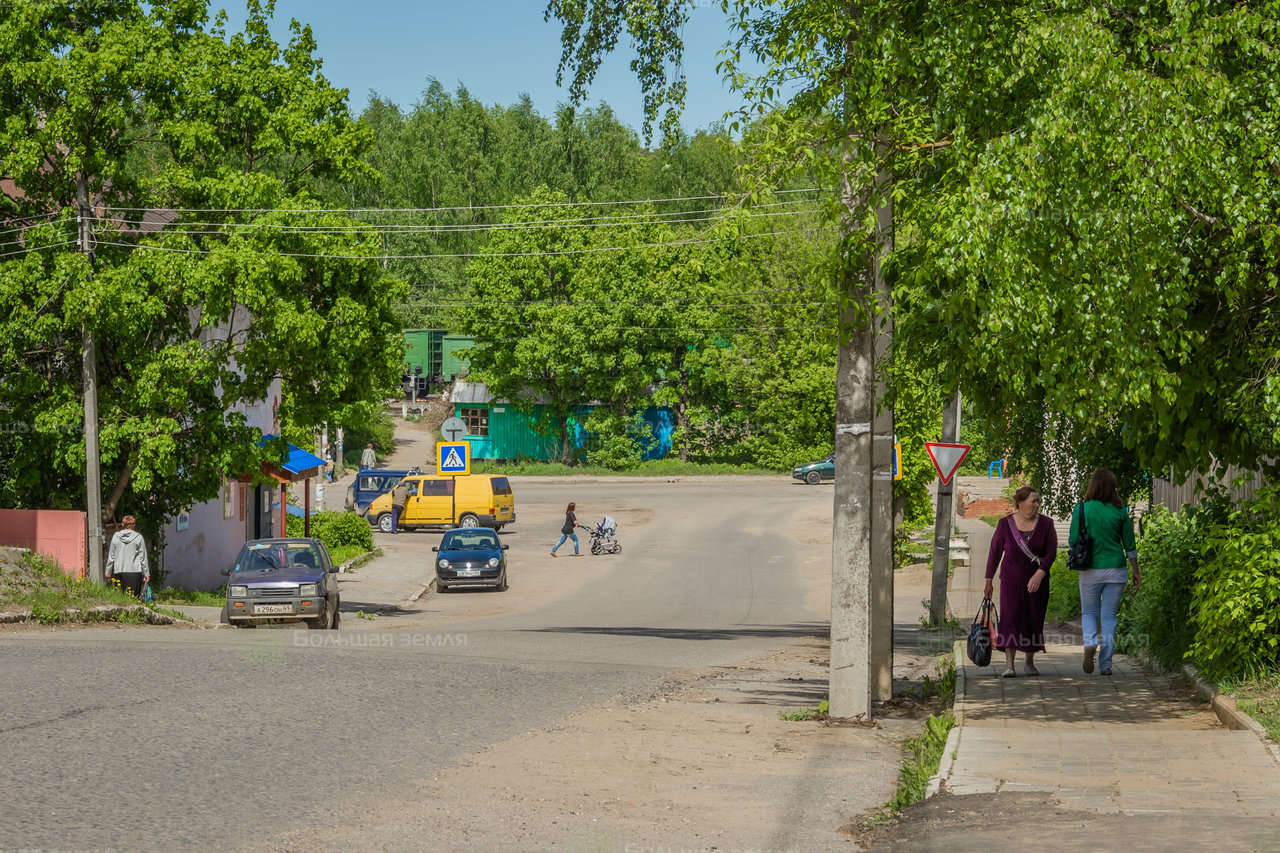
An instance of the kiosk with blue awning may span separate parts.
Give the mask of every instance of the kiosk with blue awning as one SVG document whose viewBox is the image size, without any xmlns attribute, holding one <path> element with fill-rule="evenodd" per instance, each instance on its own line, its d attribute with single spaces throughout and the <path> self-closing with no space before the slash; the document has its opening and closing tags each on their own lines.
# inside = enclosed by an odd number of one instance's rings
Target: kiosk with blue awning
<svg viewBox="0 0 1280 853">
<path fill-rule="evenodd" d="M 324 459 L 285 441 L 287 449 L 284 456 L 276 463 L 265 460 L 260 464 L 262 472 L 280 483 L 280 536 L 284 535 L 287 512 L 287 487 L 289 483 L 304 482 L 304 535 L 309 537 L 311 516 L 310 501 L 311 490 L 310 479 L 323 473 L 326 463 Z M 259 447 L 264 447 L 280 439 L 276 435 L 264 435 L 258 442 Z"/>
</svg>

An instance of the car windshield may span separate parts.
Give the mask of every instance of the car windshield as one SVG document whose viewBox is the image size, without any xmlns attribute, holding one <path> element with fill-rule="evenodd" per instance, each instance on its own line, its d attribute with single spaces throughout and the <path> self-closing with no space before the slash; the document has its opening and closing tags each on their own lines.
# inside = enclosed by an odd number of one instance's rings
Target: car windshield
<svg viewBox="0 0 1280 853">
<path fill-rule="evenodd" d="M 498 547 L 498 539 L 495 532 L 484 530 L 476 531 L 456 531 L 447 533 L 442 541 L 441 550 L 465 550 L 494 549 Z"/>
<path fill-rule="evenodd" d="M 253 543 L 247 546 L 234 571 L 239 572 L 273 570 L 292 567 L 307 568 L 319 568 L 324 564 L 315 543 L 303 542 L 286 542 L 284 543 Z"/>
</svg>

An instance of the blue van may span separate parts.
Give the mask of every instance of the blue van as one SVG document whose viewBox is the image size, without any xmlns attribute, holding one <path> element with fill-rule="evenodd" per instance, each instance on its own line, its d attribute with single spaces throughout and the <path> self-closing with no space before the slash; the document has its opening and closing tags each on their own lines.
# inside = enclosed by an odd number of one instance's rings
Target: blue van
<svg viewBox="0 0 1280 853">
<path fill-rule="evenodd" d="M 389 491 L 406 476 L 421 473 L 417 467 L 409 469 L 360 469 L 352 485 L 348 487 L 346 498 L 346 509 L 363 515 L 374 500 L 381 495 Z"/>
</svg>

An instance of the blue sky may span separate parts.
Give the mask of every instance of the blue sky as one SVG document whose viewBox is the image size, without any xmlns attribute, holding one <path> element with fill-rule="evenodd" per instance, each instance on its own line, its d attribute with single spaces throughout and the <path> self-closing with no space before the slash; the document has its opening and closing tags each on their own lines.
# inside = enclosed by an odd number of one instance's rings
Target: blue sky
<svg viewBox="0 0 1280 853">
<path fill-rule="evenodd" d="M 400 0 L 277 0 L 274 35 L 284 42 L 290 17 L 312 26 L 326 77 L 335 85 L 349 89 L 352 109 L 358 113 L 367 105 L 371 90 L 407 109 L 417 102 L 430 76 L 438 79 L 452 93 L 460 82 L 483 104 L 510 104 L 527 91 L 539 113 L 550 117 L 558 103 L 567 100 L 567 92 L 554 84 L 559 53 L 559 26 L 543 20 L 544 0 L 455 0 L 451 2 Z M 716 52 L 731 35 L 722 12 L 708 3 L 697 3 L 685 30 L 685 68 L 689 87 L 682 125 L 689 131 L 708 126 L 740 103 L 715 73 Z M 607 102 L 624 122 L 639 131 L 643 119 L 639 87 L 628 65 L 631 55 L 629 42 L 623 39 L 614 55 L 604 62 L 589 95 L 589 104 Z M 243 20 L 242 3 L 211 1 L 211 11 L 226 7 L 231 17 L 229 26 L 238 29 Z"/>
</svg>

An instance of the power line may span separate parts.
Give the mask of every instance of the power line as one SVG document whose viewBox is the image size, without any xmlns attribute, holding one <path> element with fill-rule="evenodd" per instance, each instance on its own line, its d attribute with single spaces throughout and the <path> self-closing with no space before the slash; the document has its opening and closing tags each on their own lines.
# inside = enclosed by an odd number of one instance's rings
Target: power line
<svg viewBox="0 0 1280 853">
<path fill-rule="evenodd" d="M 271 252 L 273 256 L 337 260 L 352 260 L 371 261 L 493 258 L 498 257 L 543 257 L 576 255 L 655 248 L 676 247 L 721 242 L 721 238 L 661 242 L 620 246 L 596 247 L 572 250 L 498 253 L 436 253 L 414 254 L 372 254 L 350 255 L 286 252 Z M 135 249 L 143 249 L 185 254 L 208 255 L 210 250 L 177 248 L 144 243 L 132 244 L 113 241 L 99 240 L 96 245 Z M 737 239 L 756 239 L 765 237 L 814 232 L 820 229 L 807 228 L 738 235 Z"/>
<path fill-rule="evenodd" d="M 65 241 L 29 247 L 18 250 L 8 252 L 0 253 L 0 258 L 22 255 L 37 251 L 42 251 L 47 249 L 76 244 L 78 241 L 73 239 Z"/>
<path fill-rule="evenodd" d="M 542 209 L 547 208 L 617 206 L 672 203 L 687 201 L 703 201 L 735 197 L 733 194 L 722 194 L 635 200 L 560 202 L 548 202 L 528 204 L 513 203 L 496 205 L 478 205 L 411 208 L 209 208 L 134 207 L 108 206 L 99 209 L 130 212 L 160 211 L 175 213 L 346 213 L 351 214 L 374 213 L 415 213 L 523 209 Z M 772 190 L 774 195 L 821 192 L 822 188 L 812 188 Z"/>
<path fill-rule="evenodd" d="M 540 229 L 626 227 L 709 222 L 723 220 L 724 216 L 699 216 L 708 213 L 716 213 L 719 209 L 649 214 L 637 214 L 618 217 L 589 217 L 576 219 L 536 220 L 508 223 L 437 223 L 418 225 L 399 223 L 384 224 L 368 223 L 353 225 L 293 225 L 265 222 L 193 222 L 179 221 L 147 233 L 198 235 L 219 235 L 247 230 L 265 230 L 282 234 L 446 234 L 529 229 Z M 749 212 L 742 215 L 747 218 L 762 218 L 800 215 L 817 212 L 818 208 L 793 208 L 799 202 L 777 202 L 759 206 L 759 208 L 788 207 L 792 209 L 777 211 Z M 114 219 L 107 217 L 94 217 L 94 221 L 116 223 Z M 194 230 L 198 228 L 207 228 L 213 230 Z"/>
<path fill-rule="evenodd" d="M 464 297 L 442 297 L 432 302 L 414 302 L 418 306 L 443 308 L 475 304 L 513 306 L 563 306 L 567 307 L 586 306 L 646 305 L 667 302 L 691 302 L 709 298 L 723 298 L 724 293 L 688 296 L 664 297 L 636 300 L 575 300 L 568 302 L 561 300 L 508 300 L 476 299 Z M 809 287 L 799 288 L 760 289 L 756 290 L 734 292 L 734 296 L 757 296 L 790 293 L 799 295 L 821 292 L 822 288 Z M 794 302 L 766 302 L 751 303 L 723 303 L 727 305 L 740 305 L 744 304 L 785 306 L 794 305 Z M 422 288 L 427 286 L 410 284 L 411 288 Z"/>
</svg>

